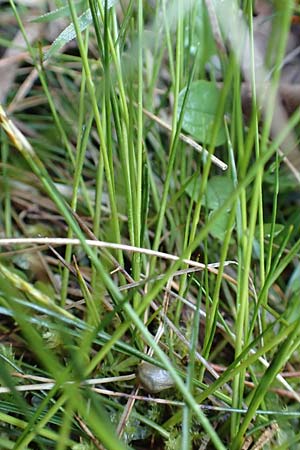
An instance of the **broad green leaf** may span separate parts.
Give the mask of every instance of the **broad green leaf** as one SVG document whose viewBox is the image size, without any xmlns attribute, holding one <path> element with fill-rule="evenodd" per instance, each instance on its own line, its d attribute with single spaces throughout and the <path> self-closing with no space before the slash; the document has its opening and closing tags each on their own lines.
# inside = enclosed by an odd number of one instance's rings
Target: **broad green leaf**
<svg viewBox="0 0 300 450">
<path fill-rule="evenodd" d="M 222 206 L 227 199 L 232 195 L 234 188 L 232 180 L 230 178 L 222 176 L 215 176 L 210 178 L 207 185 L 206 196 L 206 205 L 208 209 L 215 210 Z"/>
<path fill-rule="evenodd" d="M 53 56 L 53 54 L 59 50 L 65 45 L 76 37 L 76 32 L 73 23 L 72 23 L 64 29 L 54 41 L 49 49 L 44 56 L 44 60 L 46 60 Z M 90 9 L 88 9 L 78 17 L 79 27 L 81 32 L 85 30 L 88 26 L 92 24 L 93 20 L 92 15 Z M 107 0 L 107 8 L 109 9 L 119 0 Z M 104 4 L 106 0 L 101 0 L 101 3 Z M 100 15 L 100 12 L 97 13 Z"/>
<path fill-rule="evenodd" d="M 233 183 L 231 179 L 227 177 L 218 176 L 214 176 L 208 181 L 205 200 L 208 209 L 212 210 L 209 216 L 210 219 L 214 214 L 224 203 L 232 194 L 234 189 Z M 210 228 L 210 234 L 216 238 L 222 240 L 226 231 L 228 227 L 228 222 L 230 211 L 226 211 L 226 212 L 216 219 L 212 224 Z"/>
<path fill-rule="evenodd" d="M 227 212 L 226 211 L 223 215 L 214 220 L 210 227 L 209 231 L 212 236 L 220 240 L 224 240 L 224 234 L 226 233 L 228 226 L 229 214 L 231 213 Z M 216 210 L 213 210 L 209 215 L 209 219 L 212 219 Z"/>
<path fill-rule="evenodd" d="M 272 224 L 270 223 L 265 223 L 263 227 L 264 231 L 263 230 L 264 239 L 270 239 L 271 235 L 271 232 L 273 232 L 273 237 L 274 239 L 283 231 L 285 227 L 281 224 L 275 224 L 273 231 L 272 230 Z M 255 230 L 255 238 L 253 242 L 253 245 L 254 257 L 258 259 L 260 258 L 260 245 L 259 241 L 260 233 L 260 226 L 257 226 Z"/>
<path fill-rule="evenodd" d="M 264 226 L 264 236 L 267 240 L 268 239 L 271 237 L 271 232 L 273 232 L 273 237 L 275 237 L 279 235 L 284 229 L 284 225 L 280 224 L 275 224 L 273 231 L 272 228 L 272 224 L 270 223 L 265 223 Z M 255 232 L 255 236 L 258 237 L 260 228 L 261 227 L 257 226 Z"/>
<path fill-rule="evenodd" d="M 212 218 L 214 214 L 232 194 L 234 189 L 233 182 L 228 177 L 214 176 L 207 182 L 206 193 L 203 203 L 205 202 L 207 207 L 210 211 L 209 218 Z M 228 220 L 230 211 L 227 211 L 213 222 L 210 228 L 210 234 L 216 238 L 223 239 L 225 233 L 227 229 Z M 191 180 L 191 181 L 187 186 L 185 190 L 192 199 L 196 201 L 199 195 L 201 180 L 196 178 Z"/>
<path fill-rule="evenodd" d="M 182 124 L 182 128 L 196 139 L 205 144 L 211 144 L 212 133 L 216 116 L 219 106 L 221 93 L 215 83 L 203 80 L 199 80 L 191 84 L 186 101 Z M 214 144 L 218 146 L 226 142 L 226 136 L 224 124 L 221 124 L 218 130 Z M 180 93 L 178 103 L 179 115 L 182 108 L 186 87 Z"/>
<path fill-rule="evenodd" d="M 232 193 L 234 188 L 233 183 L 228 177 L 218 176 L 212 176 L 208 181 L 206 191 L 205 202 L 208 209 L 214 210 L 220 207 L 228 198 Z M 201 179 L 196 178 L 192 178 L 189 183 L 186 187 L 185 190 L 190 197 L 196 200 L 199 194 Z"/>
</svg>

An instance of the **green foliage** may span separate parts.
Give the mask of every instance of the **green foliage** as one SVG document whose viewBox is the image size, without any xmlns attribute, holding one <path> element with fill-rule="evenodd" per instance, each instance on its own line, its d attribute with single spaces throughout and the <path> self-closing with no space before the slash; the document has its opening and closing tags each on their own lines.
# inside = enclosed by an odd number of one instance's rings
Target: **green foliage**
<svg viewBox="0 0 300 450">
<path fill-rule="evenodd" d="M 209 218 L 212 219 L 212 224 L 209 232 L 214 237 L 222 240 L 227 229 L 230 210 L 226 211 L 219 217 L 215 220 L 213 220 L 213 214 L 223 206 L 225 202 L 229 200 L 235 190 L 232 182 L 227 176 L 214 176 L 209 179 L 207 183 L 205 197 L 203 202 L 209 211 Z M 195 200 L 198 198 L 200 191 L 199 179 L 195 179 L 186 186 L 186 191 L 191 198 Z"/>
<path fill-rule="evenodd" d="M 76 32 L 73 24 L 72 23 L 64 29 L 57 37 L 52 44 L 50 48 L 44 56 L 44 61 L 50 58 L 58 52 L 63 46 L 67 44 L 71 41 L 76 38 Z M 35 19 L 34 21 L 40 23 L 49 22 L 62 17 L 69 14 L 69 7 L 61 7 L 61 8 L 45 14 Z M 87 29 L 93 23 L 93 19 L 92 14 L 90 8 L 89 8 L 81 14 L 78 19 L 79 28 L 81 32 Z M 107 9 L 111 8 L 118 0 L 109 0 L 107 3 Z M 79 7 L 84 4 L 84 2 L 80 2 Z M 102 0 L 102 7 L 106 1 Z M 97 13 L 100 15 L 100 12 Z"/>
<path fill-rule="evenodd" d="M 220 90 L 215 83 L 203 80 L 199 80 L 192 83 L 189 88 L 187 98 L 184 107 L 184 112 L 182 124 L 183 129 L 195 138 L 204 144 L 211 144 L 216 121 L 216 117 L 220 101 Z M 225 143 L 226 139 L 225 127 L 223 123 L 218 127 L 214 145 L 218 146 Z M 178 102 L 178 109 L 180 114 L 186 92 L 186 88 L 180 92 Z"/>
<path fill-rule="evenodd" d="M 0 264 L 0 447 L 20 450 L 34 448 L 86 450 L 158 447 L 185 450 L 192 448 L 242 449 L 251 436 L 256 443 L 266 432 L 274 431 L 265 448 L 296 448 L 299 443 L 299 268 L 300 246 L 299 189 L 276 150 L 285 148 L 285 137 L 298 132 L 300 111 L 279 126 L 282 136 L 270 131 L 277 112 L 271 93 L 262 101 L 259 90 L 247 121 L 242 115 L 244 79 L 260 85 L 259 73 L 246 73 L 236 42 L 246 48 L 247 40 L 241 39 L 244 24 L 250 27 L 249 43 L 254 37 L 252 2 L 243 2 L 244 12 L 235 9 L 236 2 L 220 1 L 73 1 L 63 2 L 57 10 L 47 11 L 35 4 L 35 22 L 42 24 L 37 42 L 32 36 L 32 8 L 12 0 L 3 4 L 0 17 L 0 50 L 10 78 L 9 90 L 1 83 L 5 107 L 0 106 L 1 145 L 0 188 L 1 259 Z M 150 395 L 137 385 L 136 371 L 142 360 L 151 364 L 154 375 L 167 370 L 173 388 Z M 291 2 L 276 17 L 276 29 L 281 31 L 275 56 L 276 64 L 262 82 L 280 83 L 279 69 L 285 60 L 284 45 L 290 29 Z M 26 41 L 22 50 L 14 39 L 17 29 Z M 190 139 L 180 133 L 181 129 L 205 147 L 205 153 Z M 213 164 L 220 157 L 227 173 Z M 2 241 L 3 237 L 25 238 L 25 241 Z M 220 38 L 227 51 L 215 43 Z M 246 57 L 254 63 L 252 52 Z M 12 48 L 17 54 L 5 53 Z"/>
</svg>

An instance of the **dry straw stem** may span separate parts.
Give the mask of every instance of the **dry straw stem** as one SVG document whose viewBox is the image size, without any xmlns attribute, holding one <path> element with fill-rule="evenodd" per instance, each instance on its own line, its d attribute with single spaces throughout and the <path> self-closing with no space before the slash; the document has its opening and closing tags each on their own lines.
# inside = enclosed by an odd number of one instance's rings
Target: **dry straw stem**
<svg viewBox="0 0 300 450">
<path fill-rule="evenodd" d="M 211 162 L 221 169 L 223 171 L 227 170 L 228 166 L 227 164 L 215 156 L 216 155 L 211 154 L 199 144 L 192 138 L 191 137 L 184 134 L 184 133 L 180 132 L 179 134 L 179 138 L 184 142 L 200 153 L 202 153 L 207 157 L 211 159 Z M 150 112 L 144 108 L 143 107 L 143 111 L 145 115 L 154 121 L 169 132 L 172 132 L 172 127 L 161 119 Z"/>
<path fill-rule="evenodd" d="M 114 243 L 87 239 L 85 242 L 88 246 L 102 248 L 127 251 L 153 256 L 172 261 L 181 261 L 186 264 L 204 270 L 206 269 L 213 273 L 217 274 L 218 272 L 217 268 L 220 263 L 213 263 L 206 265 L 197 261 L 186 259 L 182 259 L 178 256 L 163 252 L 155 251 L 150 249 L 132 246 L 131 245 Z M 55 245 L 81 245 L 81 240 L 74 238 L 57 238 L 41 237 L 39 238 L 4 238 L 0 239 L 0 245 L 4 246 L 28 244 Z M 236 261 L 227 261 L 225 265 L 236 264 Z"/>
</svg>

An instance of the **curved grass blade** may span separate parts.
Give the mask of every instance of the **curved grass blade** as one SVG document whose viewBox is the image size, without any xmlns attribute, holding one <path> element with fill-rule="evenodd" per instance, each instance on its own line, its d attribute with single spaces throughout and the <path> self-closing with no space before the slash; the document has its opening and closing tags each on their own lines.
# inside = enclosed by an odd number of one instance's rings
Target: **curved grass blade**
<svg viewBox="0 0 300 450">
<path fill-rule="evenodd" d="M 68 17 L 69 15 L 69 10 L 68 6 L 62 6 L 64 7 L 57 8 L 52 11 L 50 11 L 37 17 L 30 20 L 30 22 L 37 23 L 47 23 L 63 17 Z M 75 5 L 79 8 L 84 7 L 85 1 L 86 0 L 82 0 Z"/>
<path fill-rule="evenodd" d="M 75 38 L 76 38 L 76 32 L 73 23 L 69 24 L 58 36 L 54 41 L 47 52 L 45 53 L 44 57 L 44 61 L 51 57 L 65 45 Z M 92 24 L 93 20 L 92 15 L 90 8 L 89 8 L 78 17 L 79 28 L 81 32 L 85 30 L 88 26 Z M 118 0 L 107 0 L 107 8 L 110 9 L 116 4 Z M 104 4 L 105 0 L 101 0 L 101 3 Z M 98 16 L 100 13 L 98 10 Z"/>
</svg>

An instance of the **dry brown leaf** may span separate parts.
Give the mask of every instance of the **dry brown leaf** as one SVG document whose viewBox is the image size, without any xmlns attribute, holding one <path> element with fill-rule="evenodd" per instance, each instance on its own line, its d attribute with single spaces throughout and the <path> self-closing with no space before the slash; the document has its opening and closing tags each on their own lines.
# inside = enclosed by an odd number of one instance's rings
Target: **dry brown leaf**
<svg viewBox="0 0 300 450">
<path fill-rule="evenodd" d="M 20 56 L 21 54 L 23 58 L 27 56 L 26 49 L 26 44 L 23 37 L 21 31 L 18 31 L 13 40 L 11 47 L 6 50 L 2 58 L 0 70 L 1 87 L 0 94 L 0 103 L 5 103 L 8 94 L 12 88 L 17 72 L 18 67 L 21 61 Z M 25 30 L 28 40 L 31 44 L 39 38 L 42 28 L 40 24 L 36 24 L 30 23 L 25 26 Z"/>
</svg>

